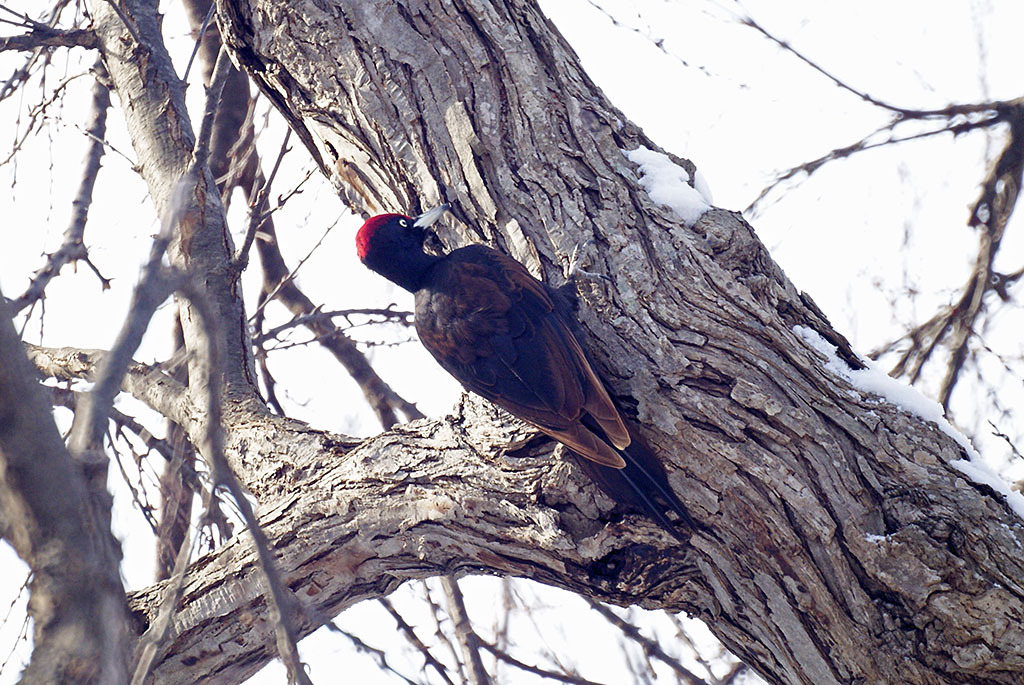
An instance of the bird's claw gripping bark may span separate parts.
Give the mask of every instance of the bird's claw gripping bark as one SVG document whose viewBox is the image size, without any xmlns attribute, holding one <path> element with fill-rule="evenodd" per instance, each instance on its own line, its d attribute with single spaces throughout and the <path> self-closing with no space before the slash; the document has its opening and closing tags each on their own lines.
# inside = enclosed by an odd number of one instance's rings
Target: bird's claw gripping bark
<svg viewBox="0 0 1024 685">
<path fill-rule="evenodd" d="M 590 239 L 581 243 L 577 243 L 568 259 L 564 261 L 563 268 L 563 273 L 567 282 L 572 281 L 578 274 L 591 279 L 602 279 L 611 281 L 611 278 L 603 274 L 587 271 L 580 264 L 587 248 L 596 243 L 594 239 Z"/>
</svg>

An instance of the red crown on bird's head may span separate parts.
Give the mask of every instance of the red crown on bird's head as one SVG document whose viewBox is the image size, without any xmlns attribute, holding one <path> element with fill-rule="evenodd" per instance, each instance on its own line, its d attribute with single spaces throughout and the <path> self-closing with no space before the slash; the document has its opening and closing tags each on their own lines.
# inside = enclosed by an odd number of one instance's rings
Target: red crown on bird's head
<svg viewBox="0 0 1024 685">
<path fill-rule="evenodd" d="M 374 216 L 365 221 L 357 233 L 356 240 L 357 253 L 360 260 L 364 260 L 369 250 L 369 243 L 377 229 L 389 221 L 398 218 L 403 218 L 411 221 L 411 218 L 401 214 L 392 213 Z"/>
</svg>

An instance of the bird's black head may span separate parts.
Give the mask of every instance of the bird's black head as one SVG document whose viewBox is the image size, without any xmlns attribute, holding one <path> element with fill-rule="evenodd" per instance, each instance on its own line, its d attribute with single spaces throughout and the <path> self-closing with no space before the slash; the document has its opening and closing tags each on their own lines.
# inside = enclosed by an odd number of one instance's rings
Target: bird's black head
<svg viewBox="0 0 1024 685">
<path fill-rule="evenodd" d="M 356 235 L 357 254 L 364 265 L 400 286 L 412 292 L 418 290 L 424 274 L 438 258 L 424 253 L 423 246 L 426 230 L 449 208 L 446 203 L 415 218 L 399 214 L 383 214 L 372 217 L 365 222 Z"/>
</svg>

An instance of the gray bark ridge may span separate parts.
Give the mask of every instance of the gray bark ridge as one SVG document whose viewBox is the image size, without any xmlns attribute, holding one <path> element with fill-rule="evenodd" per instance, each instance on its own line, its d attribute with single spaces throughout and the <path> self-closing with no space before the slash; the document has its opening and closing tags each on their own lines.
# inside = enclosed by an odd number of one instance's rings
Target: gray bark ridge
<svg viewBox="0 0 1024 685">
<path fill-rule="evenodd" d="M 445 420 L 411 423 L 358 445 L 271 417 L 229 414 L 228 445 L 236 467 L 258 500 L 286 576 L 306 606 L 308 631 L 328 612 L 389 592 L 405 579 L 443 573 L 495 573 L 529 577 L 614 603 L 685 611 L 704 619 L 725 644 L 771 683 L 940 682 L 1012 683 L 1024 680 L 1024 526 L 998 493 L 966 479 L 953 464 L 965 451 L 933 424 L 853 388 L 792 328 L 806 325 L 834 344 L 853 367 L 857 359 L 808 298 L 795 290 L 738 214 L 712 209 L 691 226 L 649 199 L 624 151 L 655 146 L 610 105 L 582 71 L 574 54 L 533 3 L 522 0 L 452 3 L 364 1 L 300 3 L 223 1 L 218 5 L 223 35 L 237 59 L 289 119 L 349 204 L 367 214 L 387 209 L 413 213 L 443 199 L 456 203 L 456 222 L 441 238 L 452 245 L 479 240 L 499 246 L 553 282 L 574 246 L 592 238 L 597 245 L 589 268 L 614 280 L 580 282 L 580 314 L 589 347 L 618 398 L 634 411 L 648 441 L 664 457 L 674 489 L 715 536 L 695 535 L 684 549 L 637 516 L 616 521 L 606 502 L 559 460 L 536 459 L 530 436 L 477 403 Z M 158 682 L 186 682 L 195 667 L 214 682 L 230 682 L 269 659 L 272 646 L 247 544 L 235 543 L 198 561 L 189 578 L 175 639 L 157 670 Z M 160 586 L 134 597 L 137 615 L 146 617 Z M 676 160 L 692 176 L 693 164 Z"/>
</svg>

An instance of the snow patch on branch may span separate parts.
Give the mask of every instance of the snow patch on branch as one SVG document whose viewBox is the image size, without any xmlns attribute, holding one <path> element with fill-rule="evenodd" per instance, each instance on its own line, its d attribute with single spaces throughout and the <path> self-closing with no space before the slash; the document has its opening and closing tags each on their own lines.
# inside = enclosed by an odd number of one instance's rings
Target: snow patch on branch
<svg viewBox="0 0 1024 685">
<path fill-rule="evenodd" d="M 712 199 L 710 190 L 703 176 L 696 171 L 692 178 L 688 171 L 674 162 L 665 154 L 640 146 L 634 150 L 622 152 L 628 159 L 639 167 L 640 176 L 639 181 L 654 202 L 671 208 L 684 222 L 687 226 L 692 227 L 703 214 L 711 208 Z"/>
<path fill-rule="evenodd" d="M 860 359 L 869 368 L 852 370 L 836 353 L 836 347 L 829 343 L 811 328 L 797 325 L 792 330 L 817 351 L 826 357 L 825 369 L 843 378 L 860 391 L 876 395 L 908 412 L 933 423 L 963 448 L 969 458 L 952 461 L 951 465 L 976 483 L 987 485 L 1004 497 L 1009 507 L 1024 520 L 1024 495 L 1011 489 L 1007 483 L 985 463 L 964 435 L 949 423 L 940 404 L 923 396 L 914 388 L 888 375 L 869 360 Z"/>
</svg>

